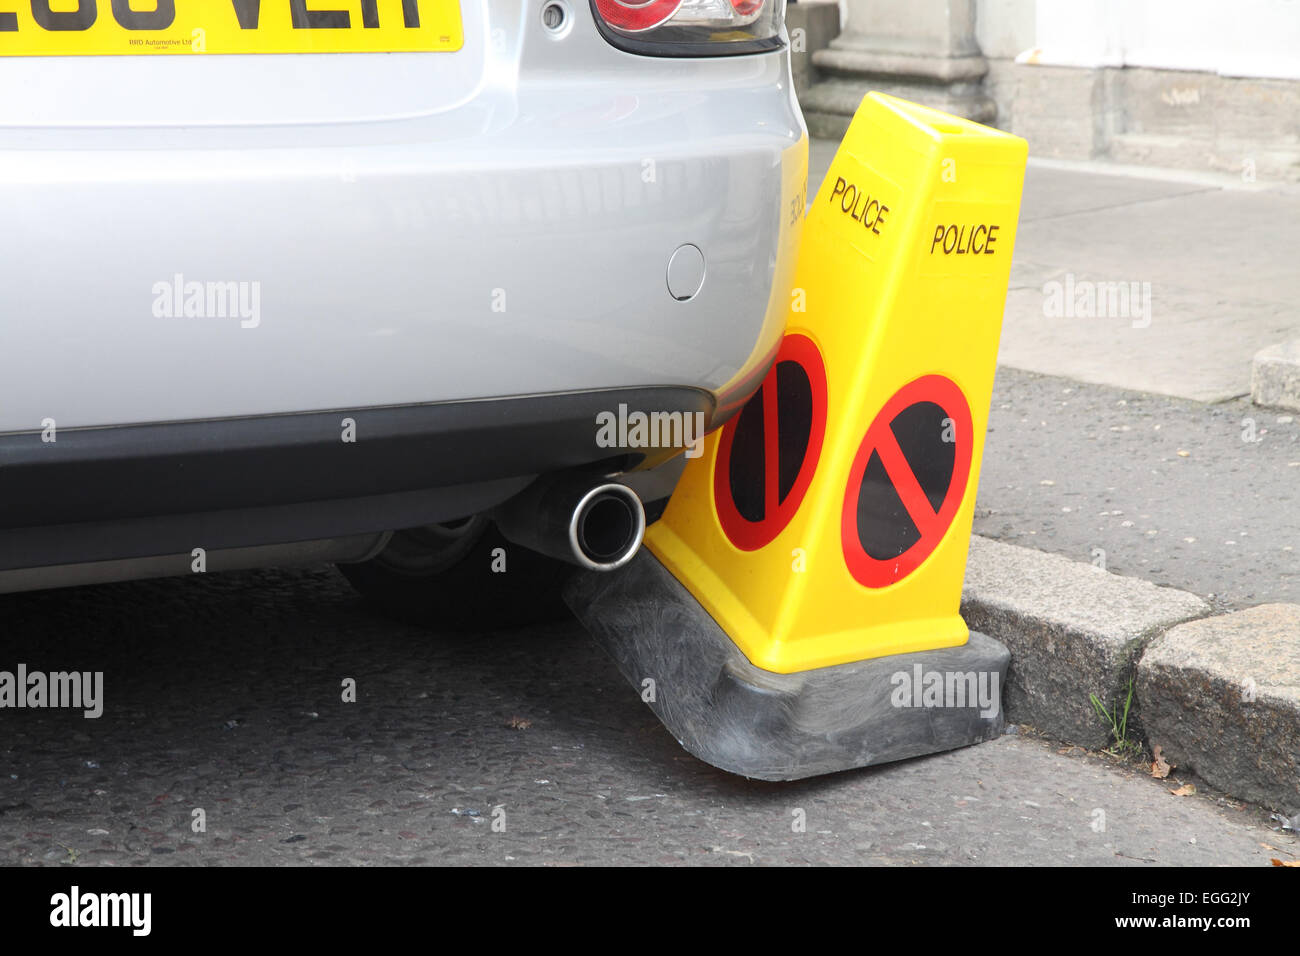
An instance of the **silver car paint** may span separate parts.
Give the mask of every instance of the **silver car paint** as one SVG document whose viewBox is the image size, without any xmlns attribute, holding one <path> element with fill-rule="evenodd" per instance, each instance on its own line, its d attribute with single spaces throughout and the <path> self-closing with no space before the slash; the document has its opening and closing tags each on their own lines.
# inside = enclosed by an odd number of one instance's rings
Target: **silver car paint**
<svg viewBox="0 0 1300 956">
<path fill-rule="evenodd" d="M 214 418 L 643 385 L 694 385 L 728 396 L 771 353 L 782 331 L 799 224 L 787 212 L 801 188 L 807 141 L 784 53 L 687 60 L 636 56 L 614 49 L 596 32 L 586 0 L 567 0 L 573 27 L 560 39 L 546 33 L 536 0 L 464 0 L 464 49 L 440 54 L 0 58 L 0 329 L 0 432 L 130 423 Z M 235 317 L 158 317 L 155 288 L 176 276 L 188 281 L 258 283 L 257 323 Z M 684 242 L 699 246 L 708 261 L 703 289 L 687 302 L 667 293 L 666 263 Z"/>
</svg>

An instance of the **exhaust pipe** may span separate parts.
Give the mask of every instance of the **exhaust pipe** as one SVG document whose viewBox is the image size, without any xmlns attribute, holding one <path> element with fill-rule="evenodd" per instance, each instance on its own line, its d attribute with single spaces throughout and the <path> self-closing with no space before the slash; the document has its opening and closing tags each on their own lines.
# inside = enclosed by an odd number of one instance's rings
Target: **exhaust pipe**
<svg viewBox="0 0 1300 956">
<path fill-rule="evenodd" d="M 624 565 L 636 554 L 643 540 L 646 525 L 645 514 L 639 496 L 628 487 L 590 474 L 564 473 L 542 478 L 496 510 L 492 516 L 503 536 L 520 546 L 595 571 L 611 571 Z"/>
</svg>

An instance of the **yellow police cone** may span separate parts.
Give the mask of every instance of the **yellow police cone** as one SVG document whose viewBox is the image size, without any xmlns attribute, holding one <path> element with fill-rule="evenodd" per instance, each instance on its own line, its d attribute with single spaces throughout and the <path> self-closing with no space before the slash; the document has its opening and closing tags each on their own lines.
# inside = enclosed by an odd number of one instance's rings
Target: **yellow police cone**
<svg viewBox="0 0 1300 956">
<path fill-rule="evenodd" d="M 794 778 L 967 745 L 1002 732 L 1000 693 L 1009 656 L 1003 646 L 966 628 L 959 606 L 1027 153 L 1023 139 L 881 93 L 865 97 L 805 218 L 785 339 L 764 384 L 740 413 L 709 438 L 702 456 L 689 463 L 664 516 L 647 534 L 648 549 L 624 573 L 575 581 L 569 602 L 658 715 L 689 751 L 724 769 L 769 780 Z"/>
</svg>

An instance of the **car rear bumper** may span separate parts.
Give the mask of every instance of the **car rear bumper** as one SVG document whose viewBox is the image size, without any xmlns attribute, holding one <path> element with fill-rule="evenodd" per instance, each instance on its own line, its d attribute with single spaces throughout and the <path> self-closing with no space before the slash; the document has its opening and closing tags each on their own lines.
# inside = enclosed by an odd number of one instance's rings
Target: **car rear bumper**
<svg viewBox="0 0 1300 956">
<path fill-rule="evenodd" d="M 561 43 L 544 35 L 532 0 L 462 0 L 466 43 L 458 53 L 269 56 L 0 58 L 0 168 L 0 323 L 0 571 L 366 535 L 457 518 L 499 505 L 539 474 L 566 468 L 653 465 L 655 454 L 597 445 L 595 415 L 620 408 L 700 413 L 715 428 L 757 387 L 778 346 L 787 310 L 806 187 L 807 140 L 784 51 L 711 59 L 640 57 L 614 49 L 596 32 L 586 3 L 569 4 L 577 20 Z M 705 268 L 697 293 L 685 297 L 670 291 L 669 260 L 686 245 L 701 250 Z M 355 422 L 355 443 L 342 440 L 343 419 Z"/>
<path fill-rule="evenodd" d="M 540 35 L 532 4 L 466 2 L 466 48 L 454 54 L 57 58 L 0 64 L 0 76 L 49 101 L 47 110 L 0 109 L 0 267 L 6 346 L 0 353 L 0 433 L 37 430 L 47 418 L 62 428 L 191 421 L 642 386 L 703 388 L 726 406 L 778 342 L 787 304 L 806 176 L 806 134 L 790 88 L 786 52 L 691 60 L 635 56 L 613 49 L 596 33 L 585 3 L 571 5 L 579 21 L 561 44 Z M 343 90 L 373 87 L 372 69 L 390 83 L 440 82 L 455 62 L 477 80 L 444 98 L 403 94 L 398 112 Z M 686 244 L 702 250 L 706 270 L 698 295 L 678 301 L 667 287 L 669 260 Z M 59 113 L 59 102 L 80 103 L 87 88 L 114 122 L 94 125 L 80 112 Z M 281 77 L 296 81 L 300 105 L 272 80 L 277 59 Z M 328 88 L 340 103 L 332 112 L 312 90 Z M 234 123 L 240 102 L 257 122 Z M 23 87 L 20 70 L 45 70 Z M 109 85 L 121 106 L 95 92 Z"/>
<path fill-rule="evenodd" d="M 0 435 L 0 571 L 215 549 L 239 548 L 386 531 L 460 518 L 501 504 L 540 474 L 585 466 L 610 473 L 660 463 L 682 452 L 686 439 L 717 422 L 713 398 L 704 390 L 672 387 L 597 391 L 542 396 L 212 421 L 68 430 L 46 434 Z M 626 416 L 638 412 L 684 423 L 682 431 L 659 430 L 653 444 L 610 441 L 601 428 L 602 416 L 618 416 L 622 407 Z"/>
</svg>

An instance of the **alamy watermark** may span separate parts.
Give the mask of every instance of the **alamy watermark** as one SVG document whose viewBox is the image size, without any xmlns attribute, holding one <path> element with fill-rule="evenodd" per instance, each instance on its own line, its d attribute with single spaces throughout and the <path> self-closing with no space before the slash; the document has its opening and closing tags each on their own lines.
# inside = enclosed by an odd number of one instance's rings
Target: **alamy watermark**
<svg viewBox="0 0 1300 956">
<path fill-rule="evenodd" d="M 627 404 L 619 404 L 617 411 L 604 411 L 597 413 L 595 421 L 597 429 L 596 444 L 602 448 L 684 448 L 686 458 L 696 458 L 703 454 L 703 439 L 705 432 L 704 412 L 658 411 L 648 413 L 640 411 L 629 412 Z"/>
<path fill-rule="evenodd" d="M 28 671 L 27 665 L 19 663 L 14 671 L 0 671 L 0 709 L 11 708 L 22 709 L 59 708 L 82 709 L 84 718 L 97 719 L 103 714 L 103 672 L 57 672 Z"/>
<path fill-rule="evenodd" d="M 160 318 L 239 318 L 241 328 L 256 328 L 260 323 L 260 281 L 188 281 L 178 272 L 171 279 L 155 282 L 151 290 L 154 297 L 152 308 L 153 316 Z"/>
<path fill-rule="evenodd" d="M 134 937 L 150 936 L 151 924 L 152 894 L 147 892 L 99 893 L 82 891 L 74 884 L 68 892 L 51 895 L 50 925 L 57 928 L 97 927 L 102 928 L 130 928 Z"/>
<path fill-rule="evenodd" d="M 1096 282 L 1089 280 L 1076 280 L 1073 273 L 1066 273 L 1064 281 L 1050 280 L 1043 285 L 1044 304 L 1043 309 L 1044 316 L 1050 318 L 1129 318 L 1133 328 L 1142 329 L 1150 326 L 1152 318 L 1151 282 L 1126 281 Z"/>
<path fill-rule="evenodd" d="M 917 662 L 910 671 L 898 671 L 891 675 L 890 681 L 894 688 L 891 694 L 891 705 L 897 708 L 980 708 L 979 715 L 984 718 L 993 718 L 1000 711 L 1000 673 L 996 671 L 945 672 L 925 669 Z"/>
</svg>

